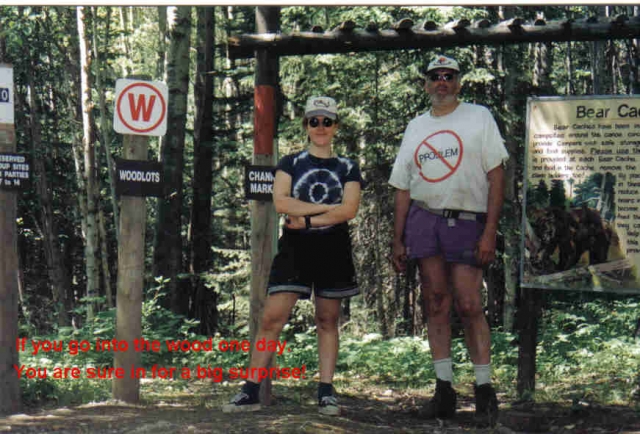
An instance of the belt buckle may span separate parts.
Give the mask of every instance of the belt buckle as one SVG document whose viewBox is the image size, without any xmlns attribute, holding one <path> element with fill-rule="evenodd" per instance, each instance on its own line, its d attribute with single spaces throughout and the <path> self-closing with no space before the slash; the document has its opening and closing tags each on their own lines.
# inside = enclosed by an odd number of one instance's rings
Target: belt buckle
<svg viewBox="0 0 640 434">
<path fill-rule="evenodd" d="M 461 211 L 453 209 L 444 209 L 443 212 L 443 217 L 450 219 L 457 219 L 460 217 Z"/>
</svg>

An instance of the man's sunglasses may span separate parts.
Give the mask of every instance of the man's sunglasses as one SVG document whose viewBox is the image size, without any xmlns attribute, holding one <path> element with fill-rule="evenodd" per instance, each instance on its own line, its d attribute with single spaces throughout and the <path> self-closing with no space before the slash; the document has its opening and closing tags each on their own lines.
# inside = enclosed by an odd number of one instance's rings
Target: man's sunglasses
<svg viewBox="0 0 640 434">
<path fill-rule="evenodd" d="M 448 82 L 453 80 L 455 76 L 455 75 L 450 73 L 440 74 L 434 73 L 429 75 L 428 76 L 429 80 L 434 82 L 443 81 Z"/>
<path fill-rule="evenodd" d="M 316 117 L 311 117 L 308 122 L 308 125 L 312 128 L 317 128 L 320 124 L 320 120 Z M 331 127 L 334 125 L 335 121 L 330 118 L 326 117 L 322 119 L 322 125 L 327 128 Z"/>
</svg>

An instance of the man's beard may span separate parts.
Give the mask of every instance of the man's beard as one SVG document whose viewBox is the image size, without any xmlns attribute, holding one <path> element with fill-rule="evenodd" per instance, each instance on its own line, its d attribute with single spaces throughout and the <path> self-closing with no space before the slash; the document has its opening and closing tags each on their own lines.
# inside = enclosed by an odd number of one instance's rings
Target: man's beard
<svg viewBox="0 0 640 434">
<path fill-rule="evenodd" d="M 443 96 L 437 94 L 435 95 L 431 95 L 431 99 L 432 105 L 439 106 L 451 104 L 457 101 L 457 95 L 448 94 Z"/>
</svg>

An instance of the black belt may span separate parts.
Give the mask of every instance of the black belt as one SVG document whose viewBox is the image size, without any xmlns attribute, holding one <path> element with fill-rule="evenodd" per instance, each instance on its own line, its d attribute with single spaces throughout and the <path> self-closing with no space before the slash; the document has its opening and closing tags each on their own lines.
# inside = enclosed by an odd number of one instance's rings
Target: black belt
<svg viewBox="0 0 640 434">
<path fill-rule="evenodd" d="M 423 209 L 433 214 L 441 216 L 445 218 L 459 219 L 464 220 L 477 221 L 482 223 L 486 223 L 486 213 L 480 213 L 461 210 L 447 209 L 435 209 L 428 207 L 424 202 L 417 200 L 412 201 L 418 206 Z"/>
</svg>

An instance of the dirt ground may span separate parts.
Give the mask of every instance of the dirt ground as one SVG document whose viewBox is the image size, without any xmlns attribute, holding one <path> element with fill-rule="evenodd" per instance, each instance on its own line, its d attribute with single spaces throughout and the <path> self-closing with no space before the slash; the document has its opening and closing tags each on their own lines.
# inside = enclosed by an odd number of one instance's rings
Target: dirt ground
<svg viewBox="0 0 640 434">
<path fill-rule="evenodd" d="M 219 409 L 238 389 L 238 384 L 218 385 L 198 381 L 155 388 L 151 384 L 143 385 L 141 405 L 133 405 L 112 401 L 65 408 L 34 409 L 26 413 L 0 419 L 0 433 L 80 433 L 103 434 L 112 433 L 143 434 L 250 433 L 465 433 L 556 433 L 560 434 L 605 433 L 640 434 L 640 405 L 601 407 L 584 403 L 577 406 L 570 403 L 546 403 L 515 405 L 499 395 L 501 412 L 498 425 L 492 429 L 479 429 L 474 426 L 472 392 L 459 387 L 458 412 L 456 418 L 445 423 L 435 420 L 424 420 L 419 413 L 430 397 L 432 390 L 396 390 L 383 386 L 365 386 L 359 389 L 353 384 L 338 391 L 343 413 L 338 418 L 318 414 L 315 398 L 315 385 L 311 382 L 275 383 L 273 389 L 274 403 L 270 406 L 254 413 L 223 414 Z"/>
</svg>

